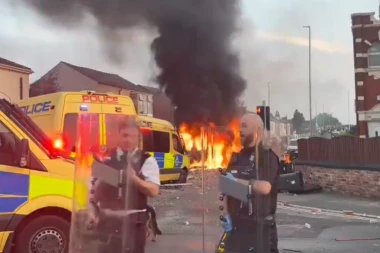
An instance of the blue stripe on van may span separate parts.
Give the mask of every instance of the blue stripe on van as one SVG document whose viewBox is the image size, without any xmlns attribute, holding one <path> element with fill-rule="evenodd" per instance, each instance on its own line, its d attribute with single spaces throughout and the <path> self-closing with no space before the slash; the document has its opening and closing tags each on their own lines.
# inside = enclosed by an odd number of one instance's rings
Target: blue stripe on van
<svg viewBox="0 0 380 253">
<path fill-rule="evenodd" d="M 0 194 L 18 195 L 23 196 L 28 196 L 29 190 L 29 175 L 19 174 L 0 171 Z"/>
<path fill-rule="evenodd" d="M 163 169 L 164 167 L 165 153 L 156 153 L 155 151 L 154 156 L 154 157 L 157 161 L 158 165 L 160 169 Z"/>
<path fill-rule="evenodd" d="M 183 156 L 181 155 L 175 155 L 174 168 L 182 168 L 183 164 Z"/>
<path fill-rule="evenodd" d="M 13 212 L 19 207 L 23 204 L 28 201 L 28 198 L 26 197 L 0 197 L 0 213 L 4 213 Z"/>
</svg>

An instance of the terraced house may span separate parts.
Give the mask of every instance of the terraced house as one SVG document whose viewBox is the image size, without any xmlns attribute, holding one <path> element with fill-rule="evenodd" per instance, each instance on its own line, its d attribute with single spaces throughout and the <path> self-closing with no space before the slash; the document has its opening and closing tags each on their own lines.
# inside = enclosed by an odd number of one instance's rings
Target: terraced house
<svg viewBox="0 0 380 253">
<path fill-rule="evenodd" d="M 29 77 L 33 72 L 31 68 L 25 66 L 9 60 L 0 57 L 0 98 L 4 98 L 12 102 L 16 102 L 29 97 Z"/>
</svg>

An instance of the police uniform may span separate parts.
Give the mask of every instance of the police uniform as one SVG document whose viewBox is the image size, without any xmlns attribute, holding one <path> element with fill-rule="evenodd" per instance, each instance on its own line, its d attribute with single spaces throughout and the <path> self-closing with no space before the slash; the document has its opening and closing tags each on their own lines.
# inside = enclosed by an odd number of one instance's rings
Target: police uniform
<svg viewBox="0 0 380 253">
<path fill-rule="evenodd" d="M 272 150 L 265 150 L 260 144 L 259 151 L 259 162 L 258 160 L 259 175 L 256 175 L 256 165 L 255 148 L 244 148 L 238 153 L 234 153 L 229 164 L 228 169 L 236 178 L 247 180 L 257 179 L 267 181 L 272 185 L 269 195 L 260 195 L 254 192 L 251 200 L 253 203 L 253 212 L 250 216 L 248 206 L 249 205 L 231 197 L 227 197 L 227 209 L 232 221 L 233 230 L 228 233 L 226 240 L 224 240 L 224 252 L 236 252 L 278 253 L 277 244 L 277 233 L 275 217 L 277 202 L 277 182 L 279 174 L 279 160 Z"/>
<path fill-rule="evenodd" d="M 146 227 L 147 217 L 146 213 L 136 213 L 129 216 L 121 222 L 120 218 L 102 217 L 96 229 L 100 237 L 103 231 L 106 237 L 111 234 L 114 235 L 111 238 L 103 238 L 108 242 L 99 248 L 99 252 L 132 253 L 144 253 L 146 240 Z M 118 189 L 101 181 L 97 182 L 95 189 L 91 189 L 92 197 L 92 202 L 99 203 L 100 209 L 123 210 L 127 205 L 129 210 L 139 210 L 146 209 L 147 205 L 147 196 L 142 193 L 133 185 L 128 185 L 128 179 L 126 178 L 124 187 L 128 187 L 128 193 L 127 200 L 118 198 Z M 159 174 L 157 162 L 147 153 L 137 150 L 131 158 L 132 167 L 140 178 L 146 180 L 141 172 L 142 167 L 147 165 L 147 161 L 154 160 L 158 175 Z M 127 163 L 126 155 L 119 149 L 112 151 L 109 159 L 103 163 L 118 170 L 126 169 Z M 125 240 L 125 249 L 122 245 L 123 240 Z M 92 182 L 95 186 L 96 178 Z"/>
</svg>

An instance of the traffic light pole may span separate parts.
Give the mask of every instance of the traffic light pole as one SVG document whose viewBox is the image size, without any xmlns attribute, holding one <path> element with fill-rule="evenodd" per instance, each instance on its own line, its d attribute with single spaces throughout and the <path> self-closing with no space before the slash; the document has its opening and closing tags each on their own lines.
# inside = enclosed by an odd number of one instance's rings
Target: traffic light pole
<svg viewBox="0 0 380 253">
<path fill-rule="evenodd" d="M 311 137 L 313 133 L 312 126 L 312 103 L 311 86 L 311 26 L 304 26 L 304 28 L 307 28 L 309 33 L 309 106 L 310 124 L 310 137 Z"/>
</svg>

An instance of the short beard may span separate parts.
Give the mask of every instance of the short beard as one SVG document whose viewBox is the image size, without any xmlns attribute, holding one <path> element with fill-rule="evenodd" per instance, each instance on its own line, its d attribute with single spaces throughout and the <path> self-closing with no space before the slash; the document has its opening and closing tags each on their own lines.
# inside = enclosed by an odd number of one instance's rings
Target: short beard
<svg viewBox="0 0 380 253">
<path fill-rule="evenodd" d="M 251 146 L 254 140 L 254 138 L 253 134 L 248 135 L 245 139 L 244 138 L 243 145 L 246 149 L 247 148 Z"/>
</svg>

